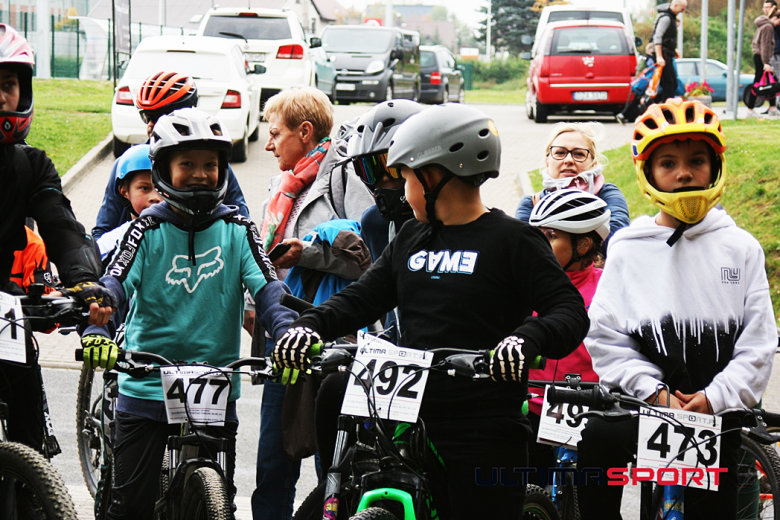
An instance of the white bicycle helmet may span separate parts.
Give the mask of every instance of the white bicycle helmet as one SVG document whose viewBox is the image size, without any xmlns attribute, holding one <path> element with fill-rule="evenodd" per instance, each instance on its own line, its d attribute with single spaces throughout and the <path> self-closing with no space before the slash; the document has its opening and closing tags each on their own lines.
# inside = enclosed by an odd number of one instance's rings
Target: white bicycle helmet
<svg viewBox="0 0 780 520">
<path fill-rule="evenodd" d="M 610 232 L 610 219 L 611 213 L 606 204 L 601 198 L 584 191 L 576 189 L 561 189 L 553 192 L 546 196 L 534 207 L 530 216 L 529 223 L 537 227 L 546 227 L 578 235 L 585 234 L 594 231 L 600 236 L 602 240 L 606 240 Z"/>
</svg>

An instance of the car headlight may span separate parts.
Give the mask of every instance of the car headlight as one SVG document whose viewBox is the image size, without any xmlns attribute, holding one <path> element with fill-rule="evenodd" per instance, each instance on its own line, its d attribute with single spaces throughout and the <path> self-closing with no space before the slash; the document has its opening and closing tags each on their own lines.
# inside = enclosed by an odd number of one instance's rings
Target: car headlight
<svg viewBox="0 0 780 520">
<path fill-rule="evenodd" d="M 366 70 L 366 74 L 372 74 L 380 72 L 384 70 L 385 66 L 384 62 L 380 60 L 375 60 L 368 64 Z"/>
</svg>

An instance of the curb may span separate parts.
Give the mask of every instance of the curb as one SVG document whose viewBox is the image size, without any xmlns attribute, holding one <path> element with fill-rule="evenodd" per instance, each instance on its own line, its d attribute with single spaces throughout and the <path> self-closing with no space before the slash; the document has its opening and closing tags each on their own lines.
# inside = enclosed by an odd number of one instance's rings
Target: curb
<svg viewBox="0 0 780 520">
<path fill-rule="evenodd" d="M 69 170 L 61 179 L 62 188 L 65 195 L 89 172 L 112 151 L 113 134 L 111 132 L 107 137 L 89 151 L 74 165 Z"/>
<path fill-rule="evenodd" d="M 80 371 L 82 369 L 83 363 L 75 362 L 69 362 L 49 361 L 39 360 L 40 367 L 44 368 L 61 369 L 76 370 Z"/>
</svg>

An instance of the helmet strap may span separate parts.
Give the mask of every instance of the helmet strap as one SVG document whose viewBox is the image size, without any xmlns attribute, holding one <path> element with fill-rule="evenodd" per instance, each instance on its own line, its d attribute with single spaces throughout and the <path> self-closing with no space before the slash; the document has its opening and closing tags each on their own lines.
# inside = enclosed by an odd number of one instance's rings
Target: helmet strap
<svg viewBox="0 0 780 520">
<path fill-rule="evenodd" d="M 688 226 L 688 224 L 684 222 L 678 220 L 680 223 L 668 240 L 666 242 L 669 247 L 672 247 L 681 237 Z"/>
<path fill-rule="evenodd" d="M 421 167 L 413 170 L 424 189 L 424 195 L 426 202 L 426 216 L 430 225 L 434 228 L 439 228 L 444 224 L 436 218 L 435 208 L 435 204 L 439 194 L 442 189 L 455 175 L 448 171 L 433 190 L 430 189 L 424 176 Z"/>
<path fill-rule="evenodd" d="M 581 256 L 578 251 L 578 236 L 571 234 L 570 238 L 572 250 L 572 255 L 570 261 L 562 268 L 565 272 L 575 263 L 580 261 L 582 257 Z"/>
</svg>

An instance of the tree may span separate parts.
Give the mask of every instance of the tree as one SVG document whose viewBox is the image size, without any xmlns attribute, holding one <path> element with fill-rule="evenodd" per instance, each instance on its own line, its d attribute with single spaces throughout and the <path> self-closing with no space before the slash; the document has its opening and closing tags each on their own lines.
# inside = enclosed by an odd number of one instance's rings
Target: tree
<svg viewBox="0 0 780 520">
<path fill-rule="evenodd" d="M 515 55 L 529 48 L 520 42 L 523 35 L 534 35 L 539 18 L 539 13 L 532 10 L 535 0 L 492 0 L 492 6 L 491 45 L 497 50 L 505 50 Z M 479 25 L 477 41 L 486 42 L 486 20 Z M 482 7 L 479 11 L 487 15 L 487 7 Z"/>
<path fill-rule="evenodd" d="M 446 7 L 442 6 L 434 6 L 430 14 L 431 20 L 436 21 L 446 21 L 448 18 L 448 11 Z"/>
</svg>

